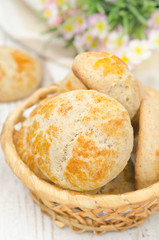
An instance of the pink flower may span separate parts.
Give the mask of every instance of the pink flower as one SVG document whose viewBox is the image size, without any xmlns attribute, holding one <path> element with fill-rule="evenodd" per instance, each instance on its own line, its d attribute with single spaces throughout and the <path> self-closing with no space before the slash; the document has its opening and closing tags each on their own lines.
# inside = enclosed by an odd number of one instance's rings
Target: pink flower
<svg viewBox="0 0 159 240">
<path fill-rule="evenodd" d="M 56 0 L 51 0 L 47 2 L 46 3 L 43 15 L 44 15 L 44 16 L 47 20 L 48 25 L 50 26 L 54 25 L 52 26 L 58 26 L 62 21 L 62 19 L 60 15 L 59 14 L 59 10 L 55 1 Z"/>
<path fill-rule="evenodd" d="M 74 44 L 76 48 L 79 53 L 81 52 L 88 51 L 102 51 L 103 49 L 103 45 L 102 41 L 97 38 L 94 38 L 90 32 L 88 31 L 83 34 L 79 35 L 77 35 L 75 37 Z"/>
<path fill-rule="evenodd" d="M 91 33 L 90 31 L 86 31 L 86 32 L 82 34 L 82 37 L 83 43 L 86 49 L 89 49 L 90 45 L 94 39 L 94 38 Z"/>
<path fill-rule="evenodd" d="M 62 28 L 61 33 L 63 36 L 65 40 L 69 40 L 74 36 L 76 31 L 75 24 L 71 21 L 66 21 Z"/>
<path fill-rule="evenodd" d="M 102 39 L 106 37 L 108 33 L 108 25 L 107 18 L 105 14 L 94 14 L 90 16 L 88 20 L 88 25 L 91 29 L 92 33 L 94 36 L 94 37 L 98 37 L 98 38 Z"/>
<path fill-rule="evenodd" d="M 148 26 L 151 28 L 159 28 L 159 10 L 158 10 L 154 12 L 151 16 L 150 20 L 148 22 Z"/>
<path fill-rule="evenodd" d="M 55 0 L 48 0 L 44 2 L 45 7 L 48 8 L 53 4 L 55 4 Z"/>
<path fill-rule="evenodd" d="M 89 18 L 88 22 L 91 26 L 92 25 L 97 21 L 95 20 L 102 19 L 106 20 L 106 15 L 104 14 L 98 13 L 94 13 L 96 14 L 92 14 Z"/>
<path fill-rule="evenodd" d="M 88 24 L 87 25 L 87 20 L 85 15 L 77 15 L 77 18 L 75 20 L 76 30 L 76 34 L 83 32 L 83 30 L 87 28 Z"/>
<path fill-rule="evenodd" d="M 92 51 L 102 51 L 103 45 L 102 46 L 102 41 L 97 38 L 94 38 L 90 44 L 89 49 L 87 50 Z"/>
<path fill-rule="evenodd" d="M 115 30 L 111 32 L 110 31 L 108 38 L 107 45 L 107 49 L 108 47 L 109 51 L 114 51 L 121 48 L 121 47 L 126 45 L 129 41 L 129 37 L 126 33 L 125 35 L 122 34 L 123 30 Z"/>
</svg>

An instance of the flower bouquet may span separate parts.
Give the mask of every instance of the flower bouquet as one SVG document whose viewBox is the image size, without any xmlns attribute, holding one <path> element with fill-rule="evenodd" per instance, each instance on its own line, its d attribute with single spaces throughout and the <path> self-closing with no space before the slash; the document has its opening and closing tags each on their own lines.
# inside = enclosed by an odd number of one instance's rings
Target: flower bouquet
<svg viewBox="0 0 159 240">
<path fill-rule="evenodd" d="M 47 33 L 51 34 L 52 33 L 63 40 L 63 46 L 73 48 L 78 53 L 85 51 L 104 51 L 113 53 L 125 61 L 131 70 L 134 67 L 150 57 L 153 51 L 159 49 L 159 5 L 157 0 L 111 0 L 45 0 L 43 3 L 43 9 L 41 13 L 42 19 L 46 21 L 48 25 Z"/>
</svg>

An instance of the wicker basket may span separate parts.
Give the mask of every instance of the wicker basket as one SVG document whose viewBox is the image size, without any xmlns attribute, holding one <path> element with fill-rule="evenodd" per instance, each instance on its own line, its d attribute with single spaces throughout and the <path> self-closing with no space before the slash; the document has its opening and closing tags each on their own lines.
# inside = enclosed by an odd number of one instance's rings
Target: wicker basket
<svg viewBox="0 0 159 240">
<path fill-rule="evenodd" d="M 67 224 L 74 232 L 92 231 L 97 234 L 102 234 L 107 231 L 122 231 L 129 228 L 136 227 L 143 223 L 147 218 L 158 211 L 159 211 L 159 182 L 147 188 L 128 193 L 115 195 L 93 195 L 72 191 L 62 189 L 39 178 L 28 168 L 20 158 L 16 150 L 13 140 L 13 136 L 16 124 L 25 120 L 23 115 L 24 111 L 40 101 L 50 94 L 55 94 L 58 90 L 58 84 L 40 89 L 37 91 L 30 97 L 18 106 L 16 108 L 9 116 L 5 122 L 1 136 L 1 142 L 6 160 L 12 170 L 23 183 L 27 187 L 30 189 L 31 195 L 35 203 L 36 203 L 40 206 L 41 210 L 49 215 L 59 227 L 63 227 Z"/>
</svg>

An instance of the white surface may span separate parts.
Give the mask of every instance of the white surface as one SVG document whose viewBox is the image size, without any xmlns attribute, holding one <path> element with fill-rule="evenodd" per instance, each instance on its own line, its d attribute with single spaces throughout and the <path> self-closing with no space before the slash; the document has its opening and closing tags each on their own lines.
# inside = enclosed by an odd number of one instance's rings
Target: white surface
<svg viewBox="0 0 159 240">
<path fill-rule="evenodd" d="M 0 147 L 0 240 L 72 240 L 76 239 L 77 240 L 105 240 L 159 240 L 159 214 L 154 215 L 141 226 L 136 229 L 131 229 L 121 233 L 111 232 L 98 237 L 92 233 L 88 233 L 77 234 L 73 232 L 67 227 L 63 229 L 58 228 L 52 221 L 50 218 L 41 213 L 39 207 L 34 204 L 27 189 L 15 175 L 11 171 L 6 163 Z M 43 57 L 39 58 L 42 65 L 44 74 L 43 79 L 43 85 L 47 85 L 64 77 L 68 71 L 68 69 L 60 66 L 50 61 L 46 61 Z M 12 103 L 4 104 L 0 104 L 0 131 L 5 120 L 10 111 L 19 103 L 17 101 Z M 10 40 L 0 31 L 0 45 L 13 45 L 18 47 L 22 46 Z M 146 83 L 151 86 L 158 87 L 159 90 L 159 84 L 158 79 L 152 81 L 151 75 L 150 77 L 146 79 Z M 8 10 L 8 14 L 12 13 L 12 9 Z M 1 7 L 2 0 L 0 0 L 0 9 Z M 4 3 L 10 0 L 3 1 Z M 144 79 L 142 81 L 144 84 Z"/>
</svg>

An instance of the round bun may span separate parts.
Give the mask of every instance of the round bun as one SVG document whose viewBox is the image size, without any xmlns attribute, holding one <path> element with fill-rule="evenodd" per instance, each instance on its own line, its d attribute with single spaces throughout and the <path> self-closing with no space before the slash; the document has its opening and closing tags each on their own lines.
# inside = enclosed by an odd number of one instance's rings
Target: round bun
<svg viewBox="0 0 159 240">
<path fill-rule="evenodd" d="M 60 94 L 54 97 L 47 98 L 40 103 L 38 107 L 34 109 L 30 116 L 23 124 L 21 129 L 26 128 L 27 135 L 23 141 L 17 145 L 18 152 L 26 140 L 28 144 L 31 153 L 38 168 L 50 180 L 62 187 L 75 190 L 84 191 L 95 189 L 104 185 L 117 176 L 124 168 L 130 156 L 133 145 L 133 132 L 128 112 L 121 104 L 114 99 L 106 95 L 93 90 L 78 90 Z M 21 153 L 22 159 L 24 154 Z"/>
<path fill-rule="evenodd" d="M 41 78 L 41 73 L 40 66 L 39 62 L 30 55 L 27 53 L 21 50 L 16 49 L 9 47 L 0 47 L 0 101 L 3 102 L 12 101 L 17 100 L 24 97 L 28 95 L 34 90 L 36 89 L 40 82 Z"/>
<path fill-rule="evenodd" d="M 87 89 L 83 83 L 74 75 L 72 71 L 63 79 L 65 80 L 61 81 L 61 83 L 59 87 L 59 93 L 62 93 L 74 90 L 83 89 Z"/>
<path fill-rule="evenodd" d="M 140 105 L 140 98 L 138 92 L 135 85 L 136 84 L 135 79 L 133 75 L 129 70 L 126 64 L 122 60 L 115 56 L 111 54 L 104 52 L 86 52 L 78 55 L 75 59 L 73 63 L 72 69 L 76 77 L 80 79 L 84 84 L 87 88 L 97 90 L 113 97 L 121 103 L 128 111 L 131 118 L 135 115 Z"/>
</svg>

